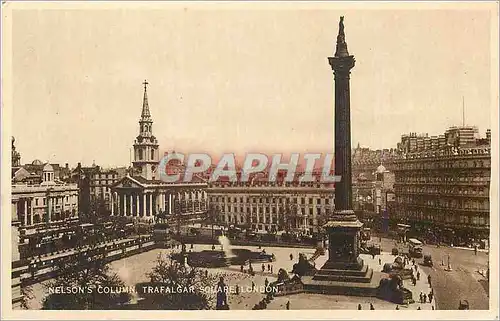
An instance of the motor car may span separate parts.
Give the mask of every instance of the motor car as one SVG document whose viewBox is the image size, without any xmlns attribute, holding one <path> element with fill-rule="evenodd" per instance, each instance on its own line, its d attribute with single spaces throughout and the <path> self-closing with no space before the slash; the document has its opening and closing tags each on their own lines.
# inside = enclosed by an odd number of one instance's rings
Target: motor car
<svg viewBox="0 0 500 321">
<path fill-rule="evenodd" d="M 433 265 L 433 263 L 431 255 L 424 255 L 424 259 L 423 264 L 426 266 L 432 267 Z"/>
</svg>

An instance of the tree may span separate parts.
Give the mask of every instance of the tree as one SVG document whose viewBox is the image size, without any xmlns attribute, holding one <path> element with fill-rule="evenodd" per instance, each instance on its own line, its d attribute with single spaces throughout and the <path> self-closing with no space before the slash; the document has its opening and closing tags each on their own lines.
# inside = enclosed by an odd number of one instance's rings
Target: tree
<svg viewBox="0 0 500 321">
<path fill-rule="evenodd" d="M 160 254 L 157 259 L 156 265 L 147 274 L 151 282 L 138 284 L 136 287 L 139 294 L 144 300 L 141 303 L 141 309 L 190 310 L 197 310 L 212 309 L 215 307 L 217 278 L 197 268 L 186 266 Z M 152 293 L 144 291 L 149 285 L 155 289 L 162 288 L 173 292 L 171 293 Z M 207 291 L 207 289 L 213 289 L 213 291 Z"/>
<path fill-rule="evenodd" d="M 124 303 L 128 302 L 130 295 L 127 293 L 121 293 L 116 289 L 121 289 L 125 286 L 123 282 L 116 273 L 111 273 L 105 261 L 105 251 L 94 243 L 84 249 L 79 249 L 75 256 L 68 260 L 62 260 L 58 262 L 55 269 L 58 275 L 55 279 L 46 285 L 48 295 L 43 302 L 43 309 L 56 310 L 85 310 L 116 309 Z M 65 291 L 54 291 L 54 289 L 61 289 Z M 108 291 L 111 289 L 115 289 L 115 291 Z"/>
<path fill-rule="evenodd" d="M 29 309 L 29 302 L 33 297 L 33 292 L 32 287 L 27 284 L 26 280 L 22 280 L 24 281 L 21 281 L 21 295 L 22 293 L 21 307 L 24 309 Z"/>
</svg>

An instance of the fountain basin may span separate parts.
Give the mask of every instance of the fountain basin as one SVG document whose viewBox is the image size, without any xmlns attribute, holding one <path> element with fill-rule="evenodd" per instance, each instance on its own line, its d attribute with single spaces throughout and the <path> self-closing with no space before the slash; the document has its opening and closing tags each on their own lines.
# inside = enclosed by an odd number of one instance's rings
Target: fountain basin
<svg viewBox="0 0 500 321">
<path fill-rule="evenodd" d="M 260 252 L 255 252 L 245 249 L 232 249 L 232 255 L 228 257 L 226 251 L 214 250 L 205 250 L 197 252 L 187 252 L 175 253 L 171 255 L 171 258 L 179 262 L 184 262 L 184 258 L 187 258 L 187 265 L 194 267 L 202 267 L 206 268 L 223 267 L 231 265 L 245 265 L 249 263 L 257 263 L 272 262 L 276 259 L 272 255 Z"/>
</svg>

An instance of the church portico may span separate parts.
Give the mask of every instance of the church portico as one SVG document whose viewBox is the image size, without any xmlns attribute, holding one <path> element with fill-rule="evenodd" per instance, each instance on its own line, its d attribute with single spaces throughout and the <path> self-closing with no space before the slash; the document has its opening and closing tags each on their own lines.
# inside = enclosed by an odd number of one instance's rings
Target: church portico
<svg viewBox="0 0 500 321">
<path fill-rule="evenodd" d="M 111 216 L 127 216 L 143 218 L 149 220 L 160 214 L 167 216 L 175 214 L 200 214 L 206 212 L 208 207 L 207 202 L 206 193 L 203 189 L 207 186 L 203 183 L 177 184 L 172 184 L 156 182 L 155 184 L 141 183 L 140 178 L 127 176 L 113 186 L 112 189 Z"/>
</svg>

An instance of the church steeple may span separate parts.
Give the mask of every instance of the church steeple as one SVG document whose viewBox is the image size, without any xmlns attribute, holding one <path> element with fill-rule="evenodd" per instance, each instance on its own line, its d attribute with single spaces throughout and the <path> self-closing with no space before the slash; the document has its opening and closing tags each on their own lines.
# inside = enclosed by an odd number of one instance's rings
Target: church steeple
<svg viewBox="0 0 500 321">
<path fill-rule="evenodd" d="M 151 115 L 150 113 L 148 100 L 147 91 L 147 85 L 149 84 L 146 79 L 143 83 L 144 87 L 143 103 L 141 116 L 141 120 L 149 120 L 151 119 Z"/>
<path fill-rule="evenodd" d="M 147 83 L 146 79 L 143 83 L 144 87 L 144 91 L 142 108 L 141 117 L 139 121 L 139 135 L 137 136 L 133 146 L 134 148 L 134 157 L 133 166 L 136 172 L 140 173 L 141 176 L 149 180 L 156 179 L 155 175 L 158 163 L 158 146 L 159 148 L 158 142 L 152 131 L 152 127 L 153 121 L 150 114 L 147 90 L 148 81 Z"/>
</svg>

